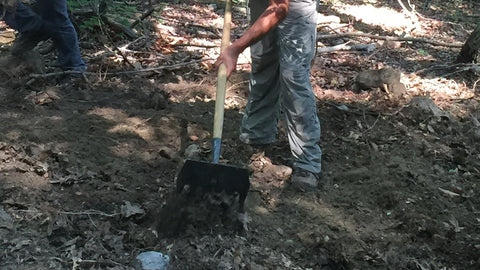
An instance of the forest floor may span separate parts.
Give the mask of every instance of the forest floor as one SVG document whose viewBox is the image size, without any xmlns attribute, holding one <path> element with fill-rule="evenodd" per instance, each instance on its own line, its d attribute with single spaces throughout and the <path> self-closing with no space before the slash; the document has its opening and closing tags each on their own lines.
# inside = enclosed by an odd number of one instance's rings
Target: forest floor
<svg viewBox="0 0 480 270">
<path fill-rule="evenodd" d="M 81 47 L 89 72 L 83 77 L 64 82 L 55 74 L 55 51 L 48 50 L 49 43 L 41 44 L 28 61 L 15 61 L 7 55 L 14 32 L 3 26 L 0 79 L 0 269 L 134 269 L 135 256 L 144 251 L 157 251 L 170 256 L 170 269 L 480 269 L 480 126 L 478 66 L 453 64 L 460 48 L 475 25 L 473 10 L 480 10 L 480 4 L 468 0 L 459 6 L 449 6 L 449 1 L 430 1 L 428 6 L 416 5 L 420 16 L 409 17 L 393 0 L 390 8 L 351 1 L 320 6 L 319 35 L 336 34 L 319 38 L 319 49 L 349 42 L 348 45 L 373 44 L 372 50 L 338 50 L 316 54 L 311 75 L 322 129 L 321 144 L 323 152 L 323 187 L 315 192 L 298 192 L 289 187 L 288 176 L 271 169 L 276 165 L 291 166 L 290 153 L 285 133 L 279 128 L 278 140 L 264 151 L 242 144 L 238 139 L 238 129 L 248 94 L 248 50 L 239 61 L 239 70 L 228 81 L 221 162 L 249 168 L 251 186 L 246 202 L 245 229 L 235 221 L 235 209 L 210 197 L 192 198 L 176 193 L 175 178 L 186 155 L 209 161 L 215 96 L 216 74 L 211 65 L 218 53 L 223 19 L 221 6 L 182 1 L 177 4 L 169 4 L 137 25 L 138 38 L 127 39 L 106 28 L 98 31 L 79 30 Z M 390 67 L 401 72 L 401 81 L 407 90 L 398 95 L 387 93 L 383 87 L 364 91 L 353 91 L 352 82 L 360 71 Z M 232 39 L 238 37 L 247 25 L 244 9 L 234 8 Z M 401 37 L 424 38 L 416 41 L 386 40 L 380 37 Z M 378 39 L 365 36 L 340 36 L 345 32 L 379 35 Z M 446 43 L 437 46 L 429 40 Z"/>
</svg>

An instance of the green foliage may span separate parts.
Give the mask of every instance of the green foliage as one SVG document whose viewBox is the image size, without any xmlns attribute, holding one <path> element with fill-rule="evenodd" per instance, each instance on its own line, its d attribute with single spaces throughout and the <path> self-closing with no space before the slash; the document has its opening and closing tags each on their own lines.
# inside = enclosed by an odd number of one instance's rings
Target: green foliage
<svg viewBox="0 0 480 270">
<path fill-rule="evenodd" d="M 80 28 L 84 29 L 88 29 L 88 30 L 92 31 L 98 27 L 100 26 L 100 24 L 99 17 L 95 15 L 85 20 L 84 20 L 80 26 Z"/>
<path fill-rule="evenodd" d="M 462 11 L 457 9 L 456 9 L 454 10 L 453 10 L 450 16 L 450 20 L 455 21 L 453 22 L 458 22 L 463 16 L 464 15 Z"/>
<path fill-rule="evenodd" d="M 93 11 L 84 13 L 85 18 L 82 19 L 80 26 L 81 29 L 86 29 L 91 31 L 95 31 L 100 27 L 101 21 L 101 16 L 106 16 L 118 23 L 126 26 L 130 25 L 131 21 L 135 20 L 135 15 L 138 11 L 136 6 L 127 2 L 123 1 L 105 0 L 67 0 L 67 3 L 70 10 L 89 10 Z"/>
<path fill-rule="evenodd" d="M 429 53 L 422 49 L 420 49 L 419 48 L 418 53 L 424 56 L 428 56 L 429 54 Z"/>
<path fill-rule="evenodd" d="M 68 7 L 72 9 L 76 9 L 88 7 L 91 5 L 92 1 L 84 0 L 68 0 L 67 3 Z"/>
<path fill-rule="evenodd" d="M 108 12 L 110 17 L 119 23 L 124 25 L 126 26 L 130 25 L 130 21 L 128 20 L 133 20 L 135 19 L 135 15 L 138 11 L 136 6 L 134 5 L 128 5 L 127 3 L 123 2 L 112 1 L 113 4 L 109 5 L 108 8 Z"/>
</svg>

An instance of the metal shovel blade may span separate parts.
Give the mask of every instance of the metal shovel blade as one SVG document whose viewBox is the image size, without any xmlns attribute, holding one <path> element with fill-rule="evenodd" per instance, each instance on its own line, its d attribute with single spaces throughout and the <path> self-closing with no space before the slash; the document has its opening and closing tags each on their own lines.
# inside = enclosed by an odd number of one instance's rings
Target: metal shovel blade
<svg viewBox="0 0 480 270">
<path fill-rule="evenodd" d="M 186 185 L 193 189 L 198 189 L 204 192 L 224 192 L 229 195 L 239 194 L 239 201 L 240 211 L 243 212 L 243 206 L 250 187 L 249 174 L 248 169 L 238 167 L 230 165 L 216 163 L 212 163 L 201 161 L 187 160 L 178 175 L 176 184 L 177 192 L 181 193 Z"/>
</svg>

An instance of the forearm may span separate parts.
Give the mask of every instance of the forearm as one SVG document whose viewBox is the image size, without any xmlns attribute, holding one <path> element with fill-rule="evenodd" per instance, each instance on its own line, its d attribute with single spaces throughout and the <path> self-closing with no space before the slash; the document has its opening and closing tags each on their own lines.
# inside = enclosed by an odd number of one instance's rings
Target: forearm
<svg viewBox="0 0 480 270">
<path fill-rule="evenodd" d="M 289 0 L 270 0 L 270 4 L 267 8 L 247 31 L 238 39 L 231 44 L 231 48 L 238 54 L 245 50 L 248 47 L 252 45 L 258 41 L 266 34 L 275 27 L 287 16 L 289 8 Z"/>
</svg>

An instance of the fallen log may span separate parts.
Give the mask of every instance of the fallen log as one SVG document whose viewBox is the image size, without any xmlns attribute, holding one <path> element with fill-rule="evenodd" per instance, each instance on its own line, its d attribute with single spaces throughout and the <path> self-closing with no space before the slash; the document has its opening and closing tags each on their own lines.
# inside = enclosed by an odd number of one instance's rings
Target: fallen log
<svg viewBox="0 0 480 270">
<path fill-rule="evenodd" d="M 381 40 L 398 41 L 417 42 L 428 43 L 437 46 L 452 47 L 456 47 L 460 48 L 464 45 L 460 43 L 452 43 L 442 42 L 425 38 L 405 37 L 380 36 L 372 34 L 360 33 L 353 33 L 349 32 L 347 33 L 332 34 L 322 35 L 318 35 L 316 40 L 327 39 L 337 38 L 350 37 L 365 37 L 373 39 Z"/>
</svg>

